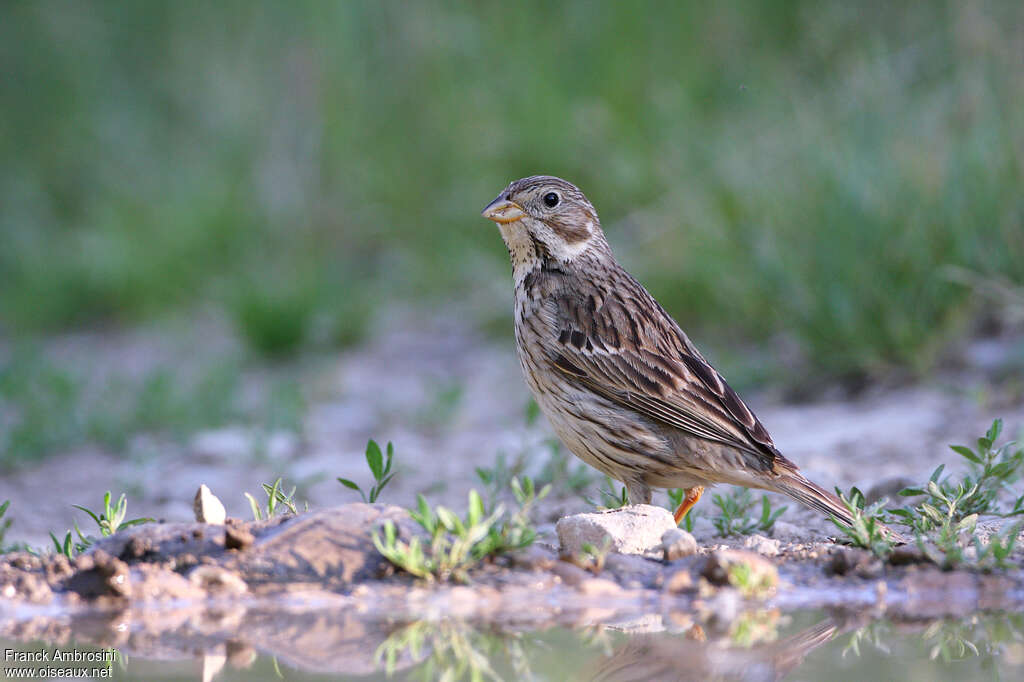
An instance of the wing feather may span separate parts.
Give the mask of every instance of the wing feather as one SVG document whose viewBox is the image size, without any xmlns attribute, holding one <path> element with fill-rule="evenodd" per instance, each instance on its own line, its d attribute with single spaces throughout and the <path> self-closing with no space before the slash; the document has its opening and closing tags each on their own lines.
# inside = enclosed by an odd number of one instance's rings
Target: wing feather
<svg viewBox="0 0 1024 682">
<path fill-rule="evenodd" d="M 781 457 L 767 432 L 751 411 L 721 376 L 701 355 L 674 321 L 637 282 L 623 272 L 628 279 L 598 296 L 584 296 L 564 291 L 557 298 L 554 335 L 557 339 L 554 366 L 608 399 L 705 440 L 726 444 L 756 456 L 768 466 Z M 646 311 L 640 320 L 631 312 L 639 309 Z M 645 314 L 654 309 L 658 314 Z"/>
</svg>

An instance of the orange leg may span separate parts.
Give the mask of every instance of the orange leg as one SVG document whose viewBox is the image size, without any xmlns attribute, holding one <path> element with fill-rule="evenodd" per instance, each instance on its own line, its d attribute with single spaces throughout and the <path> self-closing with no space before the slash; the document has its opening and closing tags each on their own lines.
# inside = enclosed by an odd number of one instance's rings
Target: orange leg
<svg viewBox="0 0 1024 682">
<path fill-rule="evenodd" d="M 683 501 L 677 509 L 674 514 L 675 521 L 677 525 L 679 524 L 689 511 L 700 499 L 704 491 L 704 486 L 696 486 L 687 490 Z"/>
</svg>

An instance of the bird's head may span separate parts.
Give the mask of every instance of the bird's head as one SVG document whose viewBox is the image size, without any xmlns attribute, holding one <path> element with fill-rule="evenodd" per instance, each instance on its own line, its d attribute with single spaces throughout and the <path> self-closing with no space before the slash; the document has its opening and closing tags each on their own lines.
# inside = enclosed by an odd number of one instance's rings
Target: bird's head
<svg viewBox="0 0 1024 682">
<path fill-rule="evenodd" d="M 550 176 L 531 176 L 513 182 L 485 207 L 482 213 L 484 217 L 497 223 L 512 256 L 514 265 L 518 265 L 517 260 L 529 256 L 528 251 L 532 251 L 534 257 L 544 257 L 568 263 L 595 247 L 606 245 L 596 211 L 584 194 L 572 184 L 559 178 Z"/>
</svg>

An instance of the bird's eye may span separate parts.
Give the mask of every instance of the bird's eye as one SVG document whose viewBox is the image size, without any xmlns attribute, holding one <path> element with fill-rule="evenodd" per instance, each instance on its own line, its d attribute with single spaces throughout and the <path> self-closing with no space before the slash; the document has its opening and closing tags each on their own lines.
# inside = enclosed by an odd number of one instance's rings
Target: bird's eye
<svg viewBox="0 0 1024 682">
<path fill-rule="evenodd" d="M 559 197 L 557 193 L 551 192 L 546 194 L 543 198 L 545 205 L 551 208 L 555 207 L 559 202 Z"/>
</svg>

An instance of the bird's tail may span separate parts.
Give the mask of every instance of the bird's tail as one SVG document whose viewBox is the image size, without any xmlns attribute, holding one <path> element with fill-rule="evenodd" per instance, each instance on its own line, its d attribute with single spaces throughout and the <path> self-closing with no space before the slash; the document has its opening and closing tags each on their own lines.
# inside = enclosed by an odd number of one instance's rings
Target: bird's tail
<svg viewBox="0 0 1024 682">
<path fill-rule="evenodd" d="M 774 481 L 774 486 L 776 490 L 817 511 L 827 516 L 833 517 L 845 524 L 852 526 L 855 521 L 847 508 L 838 497 L 810 481 L 796 470 L 785 472 L 780 478 Z M 897 542 L 906 541 L 899 534 L 882 525 L 882 530 L 892 539 Z"/>
</svg>

